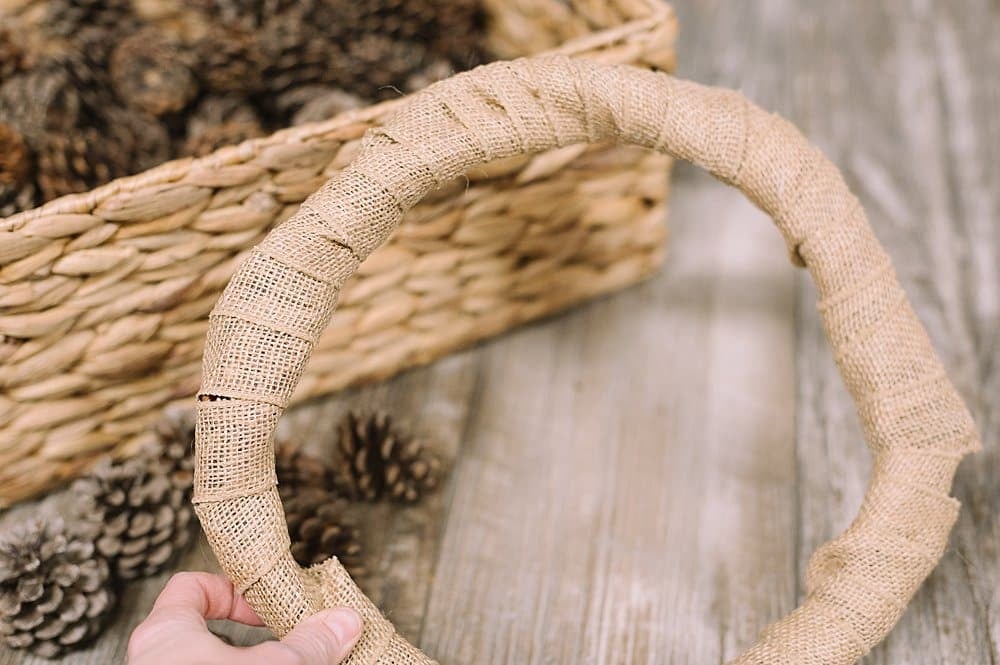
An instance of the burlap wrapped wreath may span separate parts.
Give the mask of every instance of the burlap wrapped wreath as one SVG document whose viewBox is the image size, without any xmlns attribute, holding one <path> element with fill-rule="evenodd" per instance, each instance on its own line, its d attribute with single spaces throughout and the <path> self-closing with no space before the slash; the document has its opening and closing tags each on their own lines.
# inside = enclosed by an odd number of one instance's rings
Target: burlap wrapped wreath
<svg viewBox="0 0 1000 665">
<path fill-rule="evenodd" d="M 557 57 L 494 63 L 437 83 L 418 95 L 383 128 L 371 131 L 354 163 L 304 202 L 300 210 L 256 247 L 230 283 L 213 311 L 206 349 L 198 422 L 195 503 L 205 532 L 223 568 L 267 624 L 281 636 L 303 618 L 325 607 L 350 605 L 366 619 L 363 634 L 348 663 L 406 665 L 434 662 L 399 636 L 334 558 L 304 571 L 294 563 L 276 486 L 271 435 L 306 365 L 314 344 L 332 315 L 340 287 L 428 191 L 492 160 L 573 144 L 611 139 L 643 146 L 689 160 L 742 191 L 777 222 L 794 261 L 809 268 L 820 294 L 820 311 L 842 375 L 856 403 L 874 459 L 874 471 L 860 513 L 847 531 L 815 552 L 806 573 L 806 598 L 800 607 L 770 627 L 736 663 L 848 664 L 858 660 L 886 635 L 943 552 L 960 504 L 948 495 L 959 459 L 979 446 L 974 422 L 943 370 L 856 198 L 849 192 L 837 169 L 787 122 L 752 105 L 737 92 L 703 86 L 646 70 Z"/>
</svg>

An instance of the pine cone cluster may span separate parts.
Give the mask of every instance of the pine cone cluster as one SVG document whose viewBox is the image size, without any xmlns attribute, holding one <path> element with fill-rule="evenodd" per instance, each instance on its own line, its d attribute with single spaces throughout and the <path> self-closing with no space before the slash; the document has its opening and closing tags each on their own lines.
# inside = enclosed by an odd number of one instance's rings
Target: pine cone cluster
<svg viewBox="0 0 1000 665">
<path fill-rule="evenodd" d="M 294 556 L 301 566 L 309 566 L 335 555 L 355 577 L 364 575 L 363 556 L 359 528 L 351 513 L 360 510 L 353 502 L 386 500 L 413 503 L 437 486 L 441 468 L 440 460 L 417 439 L 402 432 L 383 411 L 367 414 L 350 411 L 337 428 L 336 451 L 330 458 L 319 458 L 309 454 L 293 442 L 281 441 L 276 447 L 276 471 Z"/>
<path fill-rule="evenodd" d="M 8 19 L 0 29 L 0 122 L 19 134 L 24 142 L 11 155 L 26 153 L 22 160 L 29 173 L 15 183 L 0 170 L 0 215 L 5 216 L 61 195 L 88 190 L 117 177 L 136 173 L 174 157 L 206 154 L 219 147 L 268 133 L 286 125 L 321 120 L 339 111 L 413 90 L 484 60 L 480 47 L 484 15 L 479 0 L 181 0 L 182 28 L 137 12 L 134 0 L 50 0 L 42 12 Z"/>
<path fill-rule="evenodd" d="M 404 433 L 393 425 L 391 417 L 383 412 L 365 415 L 350 411 L 341 423 L 338 435 L 338 449 L 339 457 L 334 478 L 334 485 L 340 493 L 350 498 L 368 501 L 384 499 L 410 503 L 417 501 L 423 493 L 437 487 L 441 465 L 439 459 L 425 448 L 421 441 Z"/>
<path fill-rule="evenodd" d="M 116 585 L 128 580 L 161 572 L 192 537 L 192 511 L 194 420 L 189 411 L 169 411 L 153 432 L 157 441 L 126 461 L 105 460 L 72 485 L 72 530 L 60 523 L 30 524 L 0 543 L 0 636 L 10 648 L 22 648 L 50 658 L 82 645 L 98 633 L 114 606 Z M 335 556 L 356 578 L 365 574 L 361 534 L 352 500 L 414 502 L 437 485 L 441 462 L 417 440 L 399 430 L 385 413 L 363 414 L 351 411 L 338 427 L 336 455 L 326 460 L 310 455 L 293 443 L 281 442 L 276 449 L 276 468 L 294 559 L 306 567 Z"/>
<path fill-rule="evenodd" d="M 8 648 L 27 649 L 40 656 L 54 658 L 71 649 L 81 646 L 98 633 L 115 606 L 115 596 L 111 589 L 109 568 L 106 560 L 96 554 L 93 542 L 67 531 L 62 522 L 42 523 L 24 524 L 20 533 L 10 534 L 0 545 L 0 635 Z"/>
<path fill-rule="evenodd" d="M 167 129 L 150 116 L 124 111 L 111 94 L 107 77 L 78 54 L 64 53 L 42 58 L 35 67 L 4 82 L 0 89 L 0 121 L 22 135 L 29 156 L 24 163 L 35 167 L 26 185 L 37 189 L 45 201 L 64 194 L 87 190 L 115 178 L 156 165 L 170 155 Z"/>
</svg>

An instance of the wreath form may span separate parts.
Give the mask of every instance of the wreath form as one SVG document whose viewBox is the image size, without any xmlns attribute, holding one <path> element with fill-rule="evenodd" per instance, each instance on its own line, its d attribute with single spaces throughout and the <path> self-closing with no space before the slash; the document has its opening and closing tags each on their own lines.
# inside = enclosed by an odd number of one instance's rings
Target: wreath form
<svg viewBox="0 0 1000 665">
<path fill-rule="evenodd" d="M 384 127 L 370 131 L 356 160 L 305 201 L 298 212 L 254 248 L 213 309 L 206 347 L 198 412 L 194 501 L 201 523 L 224 571 L 270 628 L 281 637 L 305 617 L 323 608 L 349 605 L 365 619 L 362 635 L 347 664 L 415 665 L 434 662 L 398 634 L 334 558 L 303 571 L 294 561 L 276 487 L 272 434 L 333 311 L 341 286 L 426 193 L 492 160 L 574 144 L 612 140 L 644 146 L 695 163 L 739 190 L 774 219 L 796 264 L 810 269 L 820 296 L 819 309 L 842 376 L 855 401 L 874 460 L 873 473 L 859 515 L 843 534 L 822 546 L 809 560 L 803 604 L 765 630 L 757 643 L 732 663 L 850 664 L 862 657 L 894 627 L 913 594 L 942 556 L 960 504 L 948 495 L 959 460 L 980 446 L 975 425 L 934 352 L 861 208 L 834 166 L 788 122 L 751 104 L 738 92 L 703 86 L 656 72 L 559 56 L 492 63 L 435 84 L 412 98 Z"/>
</svg>

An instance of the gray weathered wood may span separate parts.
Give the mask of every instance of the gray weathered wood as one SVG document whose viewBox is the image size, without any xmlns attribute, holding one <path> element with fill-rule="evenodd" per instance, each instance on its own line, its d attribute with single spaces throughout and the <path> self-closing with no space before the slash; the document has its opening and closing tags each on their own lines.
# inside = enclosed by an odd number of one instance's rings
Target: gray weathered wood
<svg viewBox="0 0 1000 665">
<path fill-rule="evenodd" d="M 447 487 L 420 508 L 370 508 L 366 543 L 374 557 L 366 587 L 404 633 L 445 663 L 719 663 L 750 643 L 764 624 L 792 608 L 802 594 L 801 575 L 814 548 L 847 526 L 861 501 L 870 465 L 856 415 L 831 359 L 806 275 L 788 266 L 782 243 L 765 218 L 733 193 L 690 168 L 680 168 L 673 184 L 671 253 L 663 274 L 638 287 L 378 386 L 310 404 L 290 416 L 285 431 L 321 451 L 332 442 L 331 426 L 350 405 L 383 405 L 437 442 L 455 466 Z M 841 166 L 896 263 L 901 279 L 983 432 L 984 451 L 962 465 L 954 492 L 964 506 L 948 552 L 889 639 L 863 662 L 877 664 L 1000 663 L 1000 165 L 1000 5 L 989 0 L 860 3 L 733 2 L 681 0 L 680 74 L 700 81 L 740 88 L 758 103 L 788 116 Z M 83 665 L 122 661 L 127 634 L 149 608 L 165 576 L 133 586 L 112 629 L 95 646 L 67 661 Z M 226 626 L 222 629 L 240 644 L 265 639 L 265 631 Z M 182 561 L 181 568 L 213 568 L 204 544 Z M 0 665 L 45 662 L 0 651 Z"/>
</svg>

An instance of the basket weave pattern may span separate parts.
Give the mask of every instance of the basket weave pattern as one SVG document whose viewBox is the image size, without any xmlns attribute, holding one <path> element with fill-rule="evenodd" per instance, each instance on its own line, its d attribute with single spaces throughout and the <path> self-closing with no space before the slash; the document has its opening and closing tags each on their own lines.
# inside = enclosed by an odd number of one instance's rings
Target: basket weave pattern
<svg viewBox="0 0 1000 665">
<path fill-rule="evenodd" d="M 196 509 L 220 564 L 269 626 L 282 635 L 307 615 L 324 607 L 351 604 L 365 617 L 365 628 L 348 664 L 414 665 L 433 662 L 403 639 L 356 586 L 335 558 L 304 571 L 292 559 L 276 484 L 271 434 L 306 365 L 317 337 L 331 316 L 338 291 L 359 264 L 389 236 L 405 212 L 438 185 L 485 161 L 612 137 L 689 160 L 739 189 L 773 218 L 796 262 L 809 268 L 818 290 L 824 323 L 842 376 L 857 405 L 874 460 L 872 479 L 857 518 L 843 534 L 817 550 L 806 571 L 806 596 L 801 606 L 773 625 L 734 664 L 850 665 L 869 651 L 897 623 L 911 597 L 941 557 L 960 505 L 948 494 L 959 459 L 980 445 L 972 417 L 949 381 L 859 203 L 832 164 L 787 122 L 754 106 L 736 92 L 697 85 L 633 67 L 612 67 L 561 57 L 495 63 L 430 86 L 383 127 L 370 133 L 356 161 L 309 198 L 294 217 L 274 230 L 243 265 L 219 301 L 208 335 L 197 430 Z"/>
<path fill-rule="evenodd" d="M 193 397 L 201 380 L 201 359 L 209 312 L 235 269 L 271 227 L 294 214 L 302 200 L 348 164 L 358 152 L 364 132 L 383 123 L 401 102 L 390 102 L 224 149 L 204 159 L 176 161 L 84 194 L 66 197 L 0 222 L 0 505 L 30 496 L 73 475 L 109 449 L 124 455 L 142 444 L 164 405 Z M 470 171 L 467 178 L 454 180 L 413 210 L 389 243 L 371 256 L 341 293 L 339 315 L 317 344 L 312 364 L 295 395 L 296 400 L 388 376 L 504 330 L 647 277 L 662 260 L 669 157 L 632 148 L 606 145 L 564 148 L 533 156 L 514 156 Z M 558 52 L 607 62 L 671 68 L 676 26 L 671 11 L 657 0 L 604 0 L 569 4 L 555 0 L 489 1 L 489 48 L 501 56 L 524 55 L 570 40 Z"/>
</svg>

